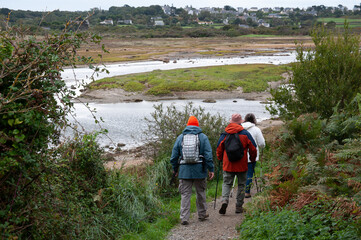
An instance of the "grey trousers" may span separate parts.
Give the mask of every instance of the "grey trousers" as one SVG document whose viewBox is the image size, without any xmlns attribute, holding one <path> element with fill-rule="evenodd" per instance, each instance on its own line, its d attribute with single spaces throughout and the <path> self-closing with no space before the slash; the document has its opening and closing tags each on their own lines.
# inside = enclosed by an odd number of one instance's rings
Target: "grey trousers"
<svg viewBox="0 0 361 240">
<path fill-rule="evenodd" d="M 196 203 L 198 215 L 199 218 L 203 218 L 206 214 L 207 209 L 206 198 L 206 179 L 180 179 L 179 182 L 179 189 L 181 196 L 181 200 L 180 217 L 181 221 L 188 221 L 190 216 L 190 201 L 192 193 L 192 186 L 194 185 L 195 187 L 197 196 Z"/>
<path fill-rule="evenodd" d="M 247 172 L 228 172 L 224 171 L 223 174 L 222 196 L 222 203 L 229 203 L 229 198 L 230 192 L 232 188 L 234 177 L 237 176 L 238 182 L 238 187 L 236 199 L 237 199 L 236 206 L 237 207 L 242 207 L 244 202 L 245 191 L 245 187 L 247 178 Z"/>
</svg>

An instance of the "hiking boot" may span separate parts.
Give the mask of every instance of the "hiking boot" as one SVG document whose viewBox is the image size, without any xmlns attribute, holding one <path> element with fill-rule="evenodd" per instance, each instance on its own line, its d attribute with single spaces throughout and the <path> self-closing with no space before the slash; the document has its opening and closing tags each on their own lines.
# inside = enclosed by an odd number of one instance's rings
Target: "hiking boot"
<svg viewBox="0 0 361 240">
<path fill-rule="evenodd" d="M 245 198 L 250 198 L 251 196 L 251 194 L 249 193 L 245 193 Z"/>
<path fill-rule="evenodd" d="M 243 213 L 244 211 L 243 207 L 236 207 L 235 213 L 239 214 L 237 213 Z"/>
<path fill-rule="evenodd" d="M 187 221 L 182 221 L 181 224 L 184 225 L 188 225 L 190 223 Z"/>
<path fill-rule="evenodd" d="M 207 219 L 209 216 L 208 212 L 207 214 L 206 214 L 202 217 L 197 218 L 199 219 L 199 221 L 203 221 L 207 220 Z"/>
<path fill-rule="evenodd" d="M 228 205 L 227 203 L 222 203 L 222 205 L 219 211 L 220 214 L 225 214 L 226 213 L 226 209 Z"/>
</svg>

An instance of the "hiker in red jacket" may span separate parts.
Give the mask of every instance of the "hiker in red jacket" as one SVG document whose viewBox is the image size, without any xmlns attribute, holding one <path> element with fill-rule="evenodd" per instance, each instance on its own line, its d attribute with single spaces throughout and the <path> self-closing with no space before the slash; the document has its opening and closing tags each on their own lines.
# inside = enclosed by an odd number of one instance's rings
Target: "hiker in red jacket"
<svg viewBox="0 0 361 240">
<path fill-rule="evenodd" d="M 256 144 L 250 133 L 241 126 L 242 118 L 240 114 L 237 113 L 232 115 L 230 122 L 225 129 L 225 133 L 222 133 L 218 142 L 217 149 L 217 157 L 219 161 L 223 161 L 223 174 L 222 197 L 222 205 L 219 211 L 220 214 L 225 214 L 229 200 L 229 196 L 235 175 L 237 176 L 238 182 L 238 186 L 236 208 L 236 213 L 242 213 L 245 193 L 245 186 L 247 178 L 248 160 L 247 151 L 249 154 L 251 162 L 256 161 L 257 153 Z M 238 141 L 239 147 L 236 151 L 236 154 L 230 150 L 232 143 L 234 147 L 236 145 L 235 141 Z M 240 143 L 236 137 L 233 143 L 228 142 L 236 136 L 240 139 Z M 238 159 L 234 157 L 234 156 L 241 157 Z M 235 134 L 233 136 L 229 134 Z"/>
</svg>

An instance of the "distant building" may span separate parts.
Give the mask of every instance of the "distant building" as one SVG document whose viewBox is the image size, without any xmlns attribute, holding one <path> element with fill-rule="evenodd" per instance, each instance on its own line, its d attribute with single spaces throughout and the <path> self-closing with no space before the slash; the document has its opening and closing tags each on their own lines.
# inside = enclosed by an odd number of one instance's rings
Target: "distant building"
<svg viewBox="0 0 361 240">
<path fill-rule="evenodd" d="M 154 26 L 164 26 L 165 25 L 163 21 L 164 20 L 155 20 L 154 22 Z"/>
<path fill-rule="evenodd" d="M 275 7 L 274 6 L 273 11 L 278 12 L 282 11 L 281 10 L 281 8 L 279 7 Z"/>
<path fill-rule="evenodd" d="M 258 8 L 256 7 L 250 7 L 252 8 L 248 9 L 248 12 L 257 12 L 258 10 Z"/>
<path fill-rule="evenodd" d="M 197 23 L 200 25 L 213 25 L 213 21 L 208 21 L 210 22 L 206 21 L 201 21 L 197 20 Z"/>
<path fill-rule="evenodd" d="M 111 19 L 107 19 L 101 22 L 99 23 L 102 25 L 113 25 L 113 20 Z"/>
<path fill-rule="evenodd" d="M 250 26 L 245 24 L 239 24 L 239 27 L 242 28 L 250 28 Z"/>
<path fill-rule="evenodd" d="M 303 15 L 308 15 L 315 16 L 319 15 L 317 13 L 317 11 L 308 11 L 300 13 Z"/>
<path fill-rule="evenodd" d="M 164 5 L 162 8 L 165 14 L 167 15 L 171 15 L 172 13 L 172 8 L 168 5 Z"/>
<path fill-rule="evenodd" d="M 238 10 L 239 15 L 240 14 L 244 12 L 244 8 L 243 7 L 239 7 L 237 8 Z"/>
<path fill-rule="evenodd" d="M 118 19 L 117 24 L 123 25 L 121 24 L 128 25 L 132 25 L 132 23 L 133 25 L 132 20 L 128 19 L 130 20 L 119 20 Z"/>
<path fill-rule="evenodd" d="M 270 18 L 282 18 L 279 14 L 275 13 L 272 13 L 267 16 Z"/>
<path fill-rule="evenodd" d="M 88 29 L 90 25 L 90 24 L 88 20 L 83 20 L 85 21 L 76 21 L 75 23 L 80 26 L 78 27 L 83 30 L 86 29 Z"/>
<path fill-rule="evenodd" d="M 259 19 L 258 21 L 258 25 L 261 26 L 268 28 L 270 27 L 270 24 L 266 22 L 262 19 Z"/>
</svg>

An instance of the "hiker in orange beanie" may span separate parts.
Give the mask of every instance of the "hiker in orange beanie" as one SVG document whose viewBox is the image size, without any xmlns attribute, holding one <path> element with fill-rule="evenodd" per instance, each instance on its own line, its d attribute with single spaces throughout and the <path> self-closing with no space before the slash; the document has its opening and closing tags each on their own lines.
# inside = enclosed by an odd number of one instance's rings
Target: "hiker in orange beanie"
<svg viewBox="0 0 361 240">
<path fill-rule="evenodd" d="M 208 137 L 204 134 L 199 126 L 199 123 L 196 117 L 190 116 L 188 120 L 187 125 L 183 131 L 178 137 L 173 147 L 172 153 L 170 161 L 172 165 L 174 177 L 178 176 L 179 180 L 179 189 L 181 196 L 181 202 L 180 217 L 182 225 L 188 225 L 190 216 L 190 200 L 192 193 L 192 186 L 196 188 L 197 199 L 196 203 L 199 221 L 204 221 L 210 216 L 207 212 L 206 193 L 207 174 L 211 180 L 214 176 L 214 167 L 212 153 L 212 149 Z"/>
<path fill-rule="evenodd" d="M 199 123 L 196 117 L 194 116 L 190 116 L 188 121 L 187 126 L 191 126 L 190 125 L 199 127 Z"/>
</svg>

